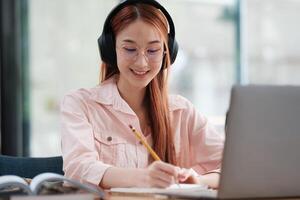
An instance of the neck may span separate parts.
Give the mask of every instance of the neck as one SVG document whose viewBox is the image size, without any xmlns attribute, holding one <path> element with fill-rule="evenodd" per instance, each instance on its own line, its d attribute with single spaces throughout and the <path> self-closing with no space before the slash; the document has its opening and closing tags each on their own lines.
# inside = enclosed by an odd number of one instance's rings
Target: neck
<svg viewBox="0 0 300 200">
<path fill-rule="evenodd" d="M 127 87 L 123 84 L 120 84 L 119 80 L 117 83 L 117 86 L 121 96 L 128 104 L 135 113 L 139 113 L 140 111 L 144 110 L 145 106 L 145 101 L 144 101 L 146 90 L 146 88 L 137 88 Z"/>
</svg>

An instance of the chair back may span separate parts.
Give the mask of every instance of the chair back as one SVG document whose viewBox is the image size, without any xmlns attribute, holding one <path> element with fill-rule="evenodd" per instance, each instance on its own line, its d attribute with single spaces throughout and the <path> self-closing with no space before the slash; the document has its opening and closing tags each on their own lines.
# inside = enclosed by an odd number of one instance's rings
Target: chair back
<svg viewBox="0 0 300 200">
<path fill-rule="evenodd" d="M 63 175 L 64 173 L 62 169 L 63 161 L 61 156 L 51 157 L 16 157 L 10 156 L 0 155 L 0 176 L 5 175 L 16 175 L 27 178 L 32 178 L 37 175 L 41 173 L 47 172 L 51 172 Z"/>
</svg>

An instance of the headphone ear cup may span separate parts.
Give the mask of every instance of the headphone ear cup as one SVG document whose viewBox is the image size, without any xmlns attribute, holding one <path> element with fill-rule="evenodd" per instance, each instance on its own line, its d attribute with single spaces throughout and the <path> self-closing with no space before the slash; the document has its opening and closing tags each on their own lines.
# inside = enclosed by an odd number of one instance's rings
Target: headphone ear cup
<svg viewBox="0 0 300 200">
<path fill-rule="evenodd" d="M 116 62 L 116 58 L 115 43 L 112 35 L 111 34 L 107 34 L 103 33 L 102 34 L 98 39 L 98 46 L 102 61 L 108 64 L 109 67 L 113 67 L 117 65 Z"/>
<path fill-rule="evenodd" d="M 103 40 L 105 40 L 104 36 L 102 33 L 101 35 L 98 39 L 98 47 L 101 59 L 103 62 L 107 62 L 106 61 L 103 49 L 104 49 L 103 46 L 104 45 L 103 42 L 104 44 Z"/>
<path fill-rule="evenodd" d="M 175 61 L 177 56 L 178 50 L 178 44 L 176 40 L 172 37 L 171 38 L 169 34 L 168 44 L 169 52 L 169 54 L 171 63 L 172 65 Z"/>
</svg>

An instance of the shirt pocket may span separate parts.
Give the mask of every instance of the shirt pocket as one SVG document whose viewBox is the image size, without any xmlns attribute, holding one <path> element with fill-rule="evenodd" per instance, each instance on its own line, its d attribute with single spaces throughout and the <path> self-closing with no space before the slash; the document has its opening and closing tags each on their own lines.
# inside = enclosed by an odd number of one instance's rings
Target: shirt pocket
<svg viewBox="0 0 300 200">
<path fill-rule="evenodd" d="M 126 166 L 127 161 L 126 148 L 127 141 L 116 134 L 113 133 L 108 131 L 95 131 L 94 134 L 95 140 L 95 144 L 97 148 L 99 155 L 99 159 L 103 162 L 107 164 L 110 164 L 118 167 L 122 167 Z"/>
</svg>

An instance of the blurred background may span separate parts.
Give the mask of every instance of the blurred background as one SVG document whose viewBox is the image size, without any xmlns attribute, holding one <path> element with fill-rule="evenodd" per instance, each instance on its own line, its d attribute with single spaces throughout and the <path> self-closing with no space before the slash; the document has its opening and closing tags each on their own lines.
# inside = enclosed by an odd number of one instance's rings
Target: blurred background
<svg viewBox="0 0 300 200">
<path fill-rule="evenodd" d="M 60 101 L 65 93 L 71 90 L 87 87 L 92 87 L 98 84 L 100 59 L 97 44 L 97 39 L 101 33 L 104 20 L 109 12 L 119 1 L 112 0 L 1 0 L 1 119 L 1 154 L 33 156 L 47 156 L 60 155 L 59 108 Z M 300 17 L 300 0 L 162 0 L 158 1 L 167 9 L 173 18 L 176 29 L 176 38 L 180 47 L 176 62 L 171 66 L 170 85 L 170 92 L 180 94 L 192 101 L 198 110 L 208 117 L 210 121 L 222 132 L 224 128 L 225 115 L 227 110 L 230 96 L 230 90 L 233 84 L 284 84 L 300 85 L 300 28 L 296 22 Z"/>
</svg>

